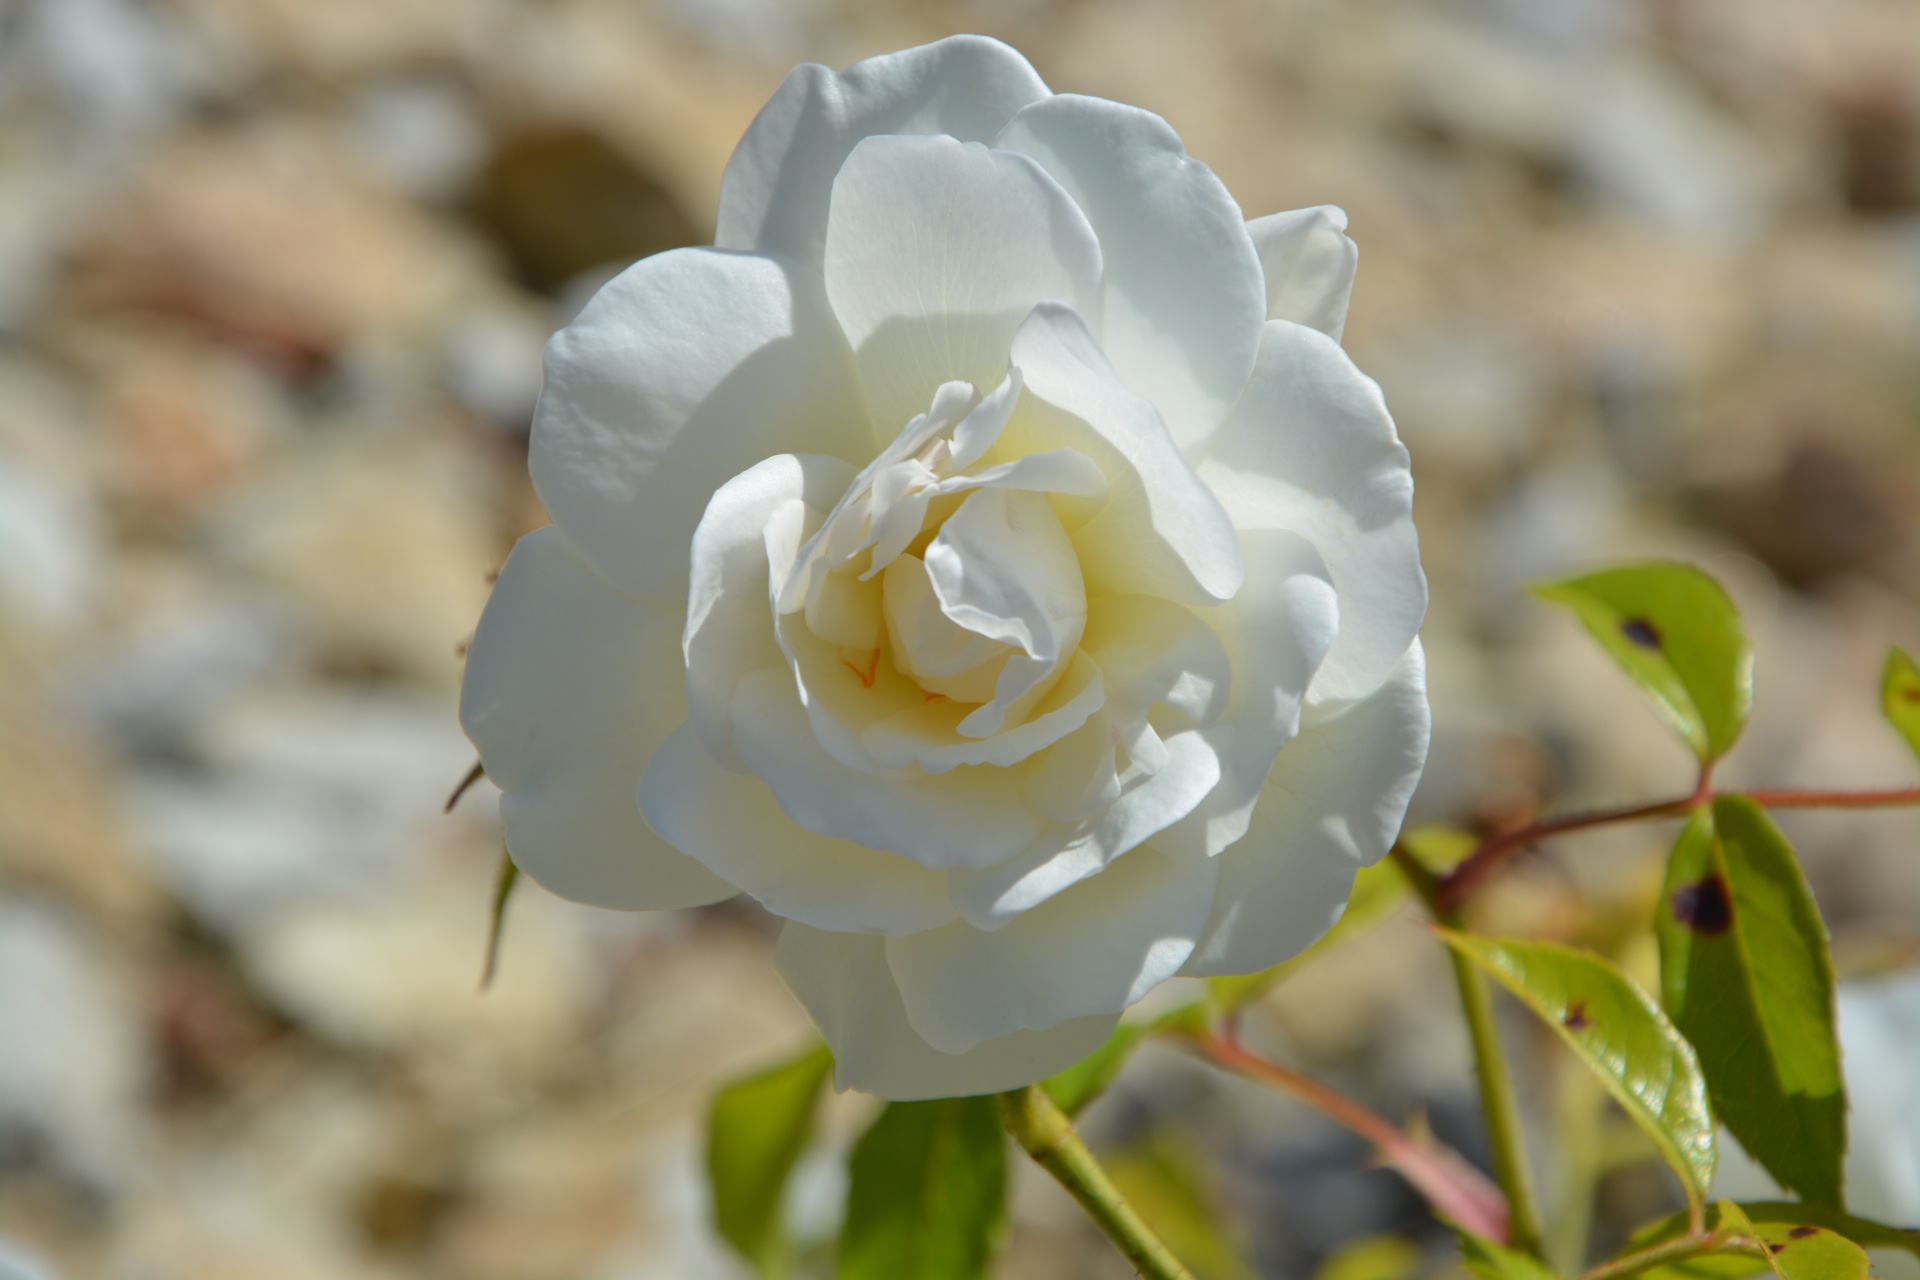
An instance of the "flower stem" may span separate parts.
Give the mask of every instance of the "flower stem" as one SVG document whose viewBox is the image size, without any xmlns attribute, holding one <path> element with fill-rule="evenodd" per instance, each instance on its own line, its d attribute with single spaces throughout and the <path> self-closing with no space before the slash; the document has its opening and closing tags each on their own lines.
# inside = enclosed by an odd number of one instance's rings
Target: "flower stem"
<svg viewBox="0 0 1920 1280">
<path fill-rule="evenodd" d="M 1447 948 L 1456 979 L 1475 1057 L 1483 1112 L 1497 1181 L 1509 1204 L 1509 1243 L 1518 1250 L 1540 1257 L 1543 1235 L 1541 1214 L 1527 1159 L 1515 1088 L 1497 1029 L 1490 986 L 1486 978 L 1458 950 Z M 1448 918 L 1442 923 L 1458 923 Z"/>
<path fill-rule="evenodd" d="M 1038 1084 L 999 1095 L 998 1101 L 1005 1126 L 1016 1142 L 1075 1198 L 1145 1280 L 1194 1280 L 1190 1272 L 1180 1263 L 1127 1202 L 1071 1126 L 1071 1122 Z"/>
<path fill-rule="evenodd" d="M 1540 1257 L 1543 1246 L 1543 1220 L 1528 1166 L 1515 1089 L 1497 1029 L 1488 980 L 1458 951 L 1447 947 L 1457 983 L 1475 1057 L 1482 1104 L 1496 1179 L 1507 1201 L 1509 1225 L 1507 1241 L 1513 1247 Z M 1455 929 L 1463 925 L 1458 907 L 1448 906 L 1445 894 L 1452 881 L 1439 879 L 1401 843 L 1396 842 L 1389 853 L 1438 923 Z"/>
<path fill-rule="evenodd" d="M 1250 1052 L 1227 1034 L 1184 1036 L 1214 1064 L 1272 1085 L 1313 1107 L 1373 1144 L 1387 1161 L 1421 1193 L 1440 1214 L 1476 1234 L 1503 1242 L 1510 1238 L 1508 1208 L 1500 1192 L 1457 1153 L 1431 1140 L 1423 1141 L 1316 1080 Z"/>
</svg>

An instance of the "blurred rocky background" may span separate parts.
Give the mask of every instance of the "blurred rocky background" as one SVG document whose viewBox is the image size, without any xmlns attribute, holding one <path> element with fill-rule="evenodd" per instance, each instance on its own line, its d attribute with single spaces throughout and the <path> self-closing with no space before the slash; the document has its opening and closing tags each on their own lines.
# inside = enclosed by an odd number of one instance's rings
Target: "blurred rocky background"
<svg viewBox="0 0 1920 1280">
<path fill-rule="evenodd" d="M 1384 388 L 1416 460 L 1437 740 L 1415 819 L 1485 827 L 1541 807 L 1670 796 L 1691 784 L 1686 757 L 1574 625 L 1524 597 L 1526 581 L 1634 554 L 1682 554 L 1725 578 L 1758 644 L 1758 710 L 1729 780 L 1902 785 L 1916 765 L 1876 716 L 1878 665 L 1889 642 L 1920 647 L 1920 7 L 1894 0 L 147 0 L 0 0 L 0 1255 L 69 1280 L 719 1280 L 744 1274 L 706 1230 L 698 1125 L 712 1085 L 803 1042 L 806 1022 L 771 972 L 766 921 L 739 904 L 665 917 L 588 912 L 526 886 L 512 904 L 497 984 L 477 992 L 499 833 L 484 783 L 446 817 L 440 804 L 473 758 L 453 719 L 462 645 L 512 539 L 545 521 L 523 471 L 542 342 L 603 279 L 635 257 L 707 239 L 730 144 L 794 61 L 846 62 L 962 29 L 1018 44 L 1055 87 L 1141 103 L 1166 115 L 1251 212 L 1338 202 L 1363 250 L 1347 345 Z M 1444 1269 L 1445 1236 L 1356 1140 L 1284 1100 L 1150 1051 L 1088 1121 L 1121 1177 L 1207 1276 L 1376 1280 Z M 1433 942 L 1401 919 L 1289 981 L 1250 1017 L 1249 1036 L 1396 1117 L 1416 1113 L 1473 1154 L 1477 1122 L 1465 1045 Z M 1524 862 L 1488 896 L 1489 923 L 1601 945 L 1646 971 L 1662 829 L 1572 841 Z M 1920 820 L 1885 814 L 1792 818 L 1846 971 L 1871 972 L 1920 956 Z M 1595 1201 L 1599 1245 L 1673 1203 L 1665 1178 L 1605 1122 L 1535 1151 L 1551 1200 Z M 1129 1274 L 1051 1185 L 1020 1167 L 1008 1280 Z M 834 1101 L 789 1208 L 802 1241 L 832 1237 L 845 1150 L 872 1108 L 855 1095 Z M 1512 1019 L 1535 1131 L 1592 1106 L 1549 1043 Z"/>
</svg>

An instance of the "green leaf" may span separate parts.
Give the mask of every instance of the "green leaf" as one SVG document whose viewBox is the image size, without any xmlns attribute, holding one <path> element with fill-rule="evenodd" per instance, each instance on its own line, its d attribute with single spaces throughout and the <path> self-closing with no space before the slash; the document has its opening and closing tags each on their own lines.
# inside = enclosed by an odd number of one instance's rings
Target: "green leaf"
<svg viewBox="0 0 1920 1280">
<path fill-rule="evenodd" d="M 1121 1022 L 1102 1046 L 1075 1065 L 1041 1082 L 1042 1086 L 1060 1109 L 1071 1119 L 1105 1091 L 1123 1068 L 1131 1053 L 1149 1028 L 1143 1024 Z"/>
<path fill-rule="evenodd" d="M 1768 1264 L 1779 1280 L 1867 1280 L 1871 1264 L 1865 1252 L 1856 1244 L 1832 1230 L 1809 1224 L 1753 1223 L 1737 1203 L 1721 1202 L 1719 1224 L 1758 1239 L 1766 1251 Z"/>
<path fill-rule="evenodd" d="M 1424 824 L 1403 829 L 1398 841 L 1421 864 L 1438 875 L 1450 872 L 1473 853 L 1480 843 L 1480 837 L 1461 829 L 1441 824 Z"/>
<path fill-rule="evenodd" d="M 1885 715 L 1916 753 L 1920 753 L 1920 668 L 1907 653 L 1896 647 L 1889 651 L 1882 686 L 1882 704 Z"/>
<path fill-rule="evenodd" d="M 1551 1026 L 1651 1138 L 1680 1179 L 1691 1204 L 1702 1204 L 1717 1165 L 1714 1124 L 1696 1054 L 1651 1000 L 1627 976 L 1602 957 L 1553 943 L 1489 939 L 1438 929 L 1447 943 L 1487 972 Z"/>
<path fill-rule="evenodd" d="M 1384 859 L 1359 871 L 1342 915 L 1327 933 L 1303 952 L 1280 964 L 1249 975 L 1233 975 L 1208 979 L 1208 998 L 1218 1012 L 1231 1012 L 1259 998 L 1279 982 L 1321 956 L 1338 943 L 1379 921 L 1405 898 L 1410 890 L 1406 878 L 1391 861 Z"/>
<path fill-rule="evenodd" d="M 503 850 L 497 874 L 490 910 L 489 927 L 484 956 L 480 987 L 483 992 L 490 988 L 497 973 L 499 953 L 504 931 L 505 913 L 512 894 L 517 886 L 520 874 L 508 853 Z"/>
<path fill-rule="evenodd" d="M 1814 1225 L 1839 1233 L 1861 1246 L 1869 1248 L 1898 1248 L 1920 1257 L 1920 1230 L 1905 1229 L 1848 1214 L 1831 1208 L 1799 1202 L 1741 1202 L 1742 1209 L 1755 1224 Z"/>
<path fill-rule="evenodd" d="M 707 1165 L 712 1192 L 714 1225 L 721 1236 L 765 1274 L 775 1265 L 779 1242 L 779 1207 L 786 1180 L 810 1136 L 817 1099 L 834 1063 L 825 1045 L 815 1045 L 795 1057 L 725 1086 L 714 1098 L 708 1117 Z"/>
<path fill-rule="evenodd" d="M 1534 589 L 1541 598 L 1568 606 L 1614 659 L 1650 694 L 1659 713 L 1685 740 L 1703 762 L 1721 758 L 1738 738 L 1750 710 L 1752 655 L 1739 614 L 1719 583 L 1697 568 L 1674 562 L 1647 562 L 1541 585 Z"/>
<path fill-rule="evenodd" d="M 1424 1254 L 1419 1244 L 1404 1236 L 1383 1234 L 1363 1237 L 1340 1247 L 1316 1268 L 1312 1280 L 1410 1280 L 1422 1270 Z"/>
<path fill-rule="evenodd" d="M 1759 806 L 1743 796 L 1723 796 L 1688 821 L 1669 859 L 1663 903 L 1656 916 L 1663 1002 L 1672 1020 L 1697 1050 L 1715 1111 L 1746 1150 L 1780 1182 L 1814 1203 L 1841 1207 L 1846 1133 L 1846 1101 L 1835 1029 L 1834 976 L 1824 924 L 1791 846 Z"/>
<path fill-rule="evenodd" d="M 1538 1259 L 1468 1232 L 1456 1232 L 1464 1267 L 1480 1280 L 1555 1280 L 1555 1273 Z"/>
<path fill-rule="evenodd" d="M 846 1218 L 838 1246 L 837 1280 L 976 1280 L 984 1275 L 998 1238 L 1005 1208 L 1006 1170 L 1004 1142 L 996 1100 L 990 1096 L 890 1103 L 854 1149 Z"/>
</svg>

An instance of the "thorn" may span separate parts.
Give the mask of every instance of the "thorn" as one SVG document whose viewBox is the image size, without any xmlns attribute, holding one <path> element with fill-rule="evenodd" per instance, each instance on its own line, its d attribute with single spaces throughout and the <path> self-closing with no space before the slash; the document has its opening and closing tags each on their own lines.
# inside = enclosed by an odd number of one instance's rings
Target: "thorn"
<svg viewBox="0 0 1920 1280">
<path fill-rule="evenodd" d="M 443 812 L 450 814 L 464 794 L 479 780 L 485 775 L 483 764 L 477 760 L 475 764 L 456 786 L 445 802 Z"/>
<path fill-rule="evenodd" d="M 479 989 L 483 993 L 490 989 L 496 973 L 506 907 L 519 877 L 518 867 L 512 862 L 510 855 L 503 851 L 492 902 L 491 917 Z"/>
</svg>

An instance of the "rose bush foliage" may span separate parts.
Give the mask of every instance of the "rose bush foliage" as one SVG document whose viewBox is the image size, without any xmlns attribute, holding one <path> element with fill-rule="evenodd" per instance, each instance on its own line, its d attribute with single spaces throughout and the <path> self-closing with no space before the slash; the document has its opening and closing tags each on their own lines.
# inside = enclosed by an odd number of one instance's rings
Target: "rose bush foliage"
<svg viewBox="0 0 1920 1280">
<path fill-rule="evenodd" d="M 839 1083 L 898 1099 L 1000 1091 L 1058 1071 L 1098 1046 L 1126 1007 L 1171 976 L 1252 972 L 1297 954 L 1338 916 L 1356 871 L 1390 846 L 1426 756 L 1428 721 L 1418 629 L 1425 607 L 1406 456 L 1375 386 L 1338 345 L 1356 258 L 1338 209 L 1310 209 L 1251 220 L 1158 116 L 1101 99 L 1051 93 L 1019 53 L 986 38 L 957 37 L 832 72 L 812 64 L 794 71 L 751 125 L 725 172 L 715 245 L 645 259 L 611 282 L 550 344 L 529 466 L 554 525 L 522 538 L 504 567 L 470 649 L 461 718 L 499 787 L 509 850 L 519 867 L 561 896 L 615 908 L 682 908 L 746 892 L 785 921 L 776 963 L 833 1048 Z"/>
</svg>

